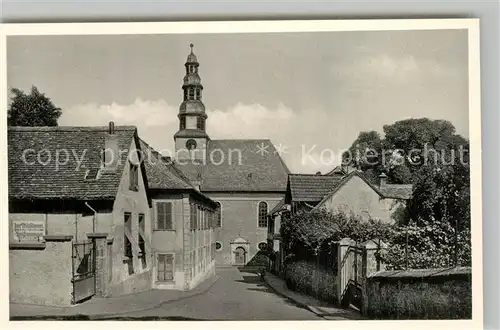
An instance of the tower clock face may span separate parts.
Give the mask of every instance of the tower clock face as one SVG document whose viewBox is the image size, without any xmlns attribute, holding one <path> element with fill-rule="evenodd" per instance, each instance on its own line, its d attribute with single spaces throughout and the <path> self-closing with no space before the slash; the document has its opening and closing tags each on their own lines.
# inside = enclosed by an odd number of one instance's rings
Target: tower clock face
<svg viewBox="0 0 500 330">
<path fill-rule="evenodd" d="M 186 143 L 186 147 L 188 150 L 192 150 L 196 148 L 197 146 L 197 144 L 195 140 L 193 139 L 189 139 Z"/>
</svg>

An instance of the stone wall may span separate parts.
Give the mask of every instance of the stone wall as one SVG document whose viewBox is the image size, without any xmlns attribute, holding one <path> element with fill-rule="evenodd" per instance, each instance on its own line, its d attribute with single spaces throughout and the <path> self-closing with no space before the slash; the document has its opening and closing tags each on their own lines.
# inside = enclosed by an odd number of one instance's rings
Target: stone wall
<svg viewBox="0 0 500 330">
<path fill-rule="evenodd" d="M 459 267 L 461 268 L 396 271 L 382 271 L 368 277 L 366 285 L 366 300 L 365 313 L 369 318 L 378 319 L 471 319 L 472 313 L 472 297 L 471 282 L 472 276 L 470 267 Z"/>
<path fill-rule="evenodd" d="M 26 303 L 57 306 L 70 306 L 72 298 L 72 236 L 66 237 L 52 237 L 53 241 L 48 236 L 45 242 L 35 243 L 11 243 L 9 247 L 9 300 L 13 303 Z"/>
</svg>

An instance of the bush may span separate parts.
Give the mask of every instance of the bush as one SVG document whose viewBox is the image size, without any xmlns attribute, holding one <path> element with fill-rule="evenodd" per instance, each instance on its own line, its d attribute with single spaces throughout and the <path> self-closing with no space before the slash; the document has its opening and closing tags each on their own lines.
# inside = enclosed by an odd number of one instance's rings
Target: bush
<svg viewBox="0 0 500 330">
<path fill-rule="evenodd" d="M 472 297 L 470 282 L 458 281 L 449 281 L 442 283 L 429 283 L 425 282 L 403 283 L 387 283 L 383 284 L 373 283 L 369 283 L 367 289 L 368 301 L 367 312 L 367 316 L 376 319 L 470 319 L 472 311 Z"/>
<path fill-rule="evenodd" d="M 287 265 L 286 268 L 285 278 L 287 287 L 292 290 L 307 294 L 329 302 L 336 302 L 336 278 L 333 273 L 332 269 L 317 268 L 316 264 L 302 261 L 294 262 Z"/>
</svg>

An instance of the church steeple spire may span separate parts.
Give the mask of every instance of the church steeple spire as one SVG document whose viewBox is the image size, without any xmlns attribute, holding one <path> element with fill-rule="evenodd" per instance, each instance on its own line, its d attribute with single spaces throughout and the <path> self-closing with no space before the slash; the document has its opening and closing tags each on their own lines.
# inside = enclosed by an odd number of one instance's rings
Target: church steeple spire
<svg viewBox="0 0 500 330">
<path fill-rule="evenodd" d="M 191 50 L 185 63 L 185 74 L 182 87 L 183 93 L 183 100 L 179 108 L 179 131 L 173 136 L 176 143 L 176 149 L 185 148 L 192 150 L 196 148 L 201 142 L 206 142 L 209 138 L 205 130 L 205 125 L 207 117 L 202 99 L 203 86 L 198 72 L 199 68 L 199 62 L 193 50 L 194 46 L 192 43 L 189 45 Z"/>
</svg>

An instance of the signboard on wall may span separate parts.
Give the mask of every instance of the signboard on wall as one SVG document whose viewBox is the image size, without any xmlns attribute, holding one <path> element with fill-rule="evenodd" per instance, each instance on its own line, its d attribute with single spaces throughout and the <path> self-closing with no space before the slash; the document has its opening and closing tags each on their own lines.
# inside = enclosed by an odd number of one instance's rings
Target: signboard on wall
<svg viewBox="0 0 500 330">
<path fill-rule="evenodd" d="M 13 240 L 22 242 L 25 241 L 42 241 L 46 231 L 45 224 L 45 220 L 12 220 Z"/>
</svg>

